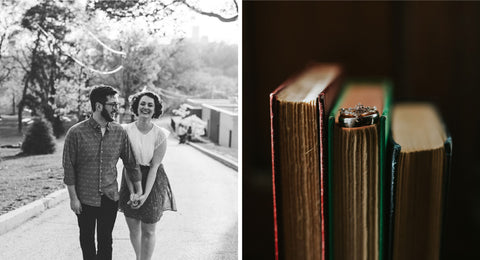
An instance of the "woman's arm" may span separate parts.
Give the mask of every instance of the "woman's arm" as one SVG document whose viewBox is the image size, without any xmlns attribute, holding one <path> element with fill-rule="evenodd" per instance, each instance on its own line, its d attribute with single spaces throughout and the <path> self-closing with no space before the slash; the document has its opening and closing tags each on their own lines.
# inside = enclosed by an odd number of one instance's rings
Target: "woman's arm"
<svg viewBox="0 0 480 260">
<path fill-rule="evenodd" d="M 130 194 L 134 194 L 135 193 L 135 189 L 133 183 L 128 176 L 126 172 L 126 170 L 124 167 L 123 174 L 123 178 L 124 178 L 127 185 L 128 189 L 129 190 Z"/>
<path fill-rule="evenodd" d="M 144 202 L 148 197 L 151 191 L 156 178 L 158 168 L 160 165 L 163 159 L 166 152 L 167 144 L 167 138 L 164 138 L 160 145 L 155 148 L 152 160 L 150 164 L 150 168 L 148 173 L 144 192 L 142 196 L 140 196 L 140 203 L 138 207 L 139 209 Z"/>
<path fill-rule="evenodd" d="M 129 190 L 132 194 L 136 192 L 138 195 L 143 193 L 141 181 L 142 174 L 141 174 L 139 166 L 137 163 L 130 141 L 128 134 L 126 129 L 124 129 L 123 134 L 123 146 L 120 154 L 120 158 L 122 159 L 124 166 L 124 170 L 123 172 L 126 179 Z"/>
<path fill-rule="evenodd" d="M 126 170 L 124 167 L 123 174 L 123 178 L 124 178 L 130 194 L 129 201 L 128 203 L 127 201 L 127 205 L 130 205 L 132 202 L 137 201 L 142 194 L 144 192 L 141 190 L 141 186 L 140 184 L 140 188 L 135 188 L 133 183 L 128 176 L 126 172 Z"/>
</svg>

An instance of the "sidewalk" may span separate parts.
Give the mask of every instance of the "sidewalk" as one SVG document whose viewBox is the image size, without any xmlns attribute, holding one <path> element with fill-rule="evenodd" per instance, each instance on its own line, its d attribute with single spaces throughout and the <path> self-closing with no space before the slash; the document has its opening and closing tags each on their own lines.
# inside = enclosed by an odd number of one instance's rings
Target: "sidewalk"
<svg viewBox="0 0 480 260">
<path fill-rule="evenodd" d="M 157 225 L 157 240 L 153 259 L 237 259 L 238 227 L 238 173 L 189 146 L 178 145 L 175 139 L 170 139 L 164 164 L 177 204 L 178 212 L 165 212 L 163 217 Z M 69 208 L 69 200 L 67 199 L 17 228 L 6 233 L 0 237 L 0 259 L 81 259 L 81 252 L 78 239 L 78 230 L 76 218 Z M 127 228 L 123 214 L 119 212 L 113 233 L 114 243 L 114 259 L 135 259 L 133 249 L 130 244 Z"/>
</svg>

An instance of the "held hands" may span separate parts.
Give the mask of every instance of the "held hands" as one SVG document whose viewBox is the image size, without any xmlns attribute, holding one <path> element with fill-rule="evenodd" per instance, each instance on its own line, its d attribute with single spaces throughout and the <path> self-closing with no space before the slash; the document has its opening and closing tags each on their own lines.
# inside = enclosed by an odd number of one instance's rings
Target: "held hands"
<svg viewBox="0 0 480 260">
<path fill-rule="evenodd" d="M 131 205 L 129 206 L 133 209 L 139 209 L 144 203 L 147 197 L 143 194 L 132 193 L 131 195 L 130 193 L 130 199 L 127 203 L 127 205 Z"/>
<path fill-rule="evenodd" d="M 130 194 L 130 199 L 127 203 L 127 205 L 129 205 L 133 208 L 134 208 L 138 207 L 139 203 L 138 197 L 139 198 L 141 194 L 133 193 Z"/>
</svg>

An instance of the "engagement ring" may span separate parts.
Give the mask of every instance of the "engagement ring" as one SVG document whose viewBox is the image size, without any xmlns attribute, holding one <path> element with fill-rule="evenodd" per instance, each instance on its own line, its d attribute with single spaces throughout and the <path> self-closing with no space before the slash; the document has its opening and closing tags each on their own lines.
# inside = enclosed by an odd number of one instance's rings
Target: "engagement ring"
<svg viewBox="0 0 480 260">
<path fill-rule="evenodd" d="M 340 108 L 339 122 L 340 126 L 343 127 L 349 128 L 365 126 L 376 124 L 378 122 L 379 114 L 376 107 L 374 105 L 373 107 L 365 106 L 359 103 L 359 104 L 352 108 Z"/>
</svg>

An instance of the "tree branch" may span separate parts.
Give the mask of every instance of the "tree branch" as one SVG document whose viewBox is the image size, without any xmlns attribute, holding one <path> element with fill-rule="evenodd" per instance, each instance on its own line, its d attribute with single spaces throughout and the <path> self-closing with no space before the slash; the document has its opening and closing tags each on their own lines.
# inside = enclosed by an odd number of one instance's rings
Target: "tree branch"
<svg viewBox="0 0 480 260">
<path fill-rule="evenodd" d="M 5 32 L 1 35 L 0 40 L 0 60 L 1 60 L 3 56 L 2 53 L 3 43 L 6 37 L 6 29 Z"/>
<path fill-rule="evenodd" d="M 183 4 L 192 10 L 202 15 L 204 15 L 216 18 L 223 22 L 233 22 L 238 20 L 238 4 L 236 0 L 233 0 L 233 3 L 234 2 L 237 14 L 231 17 L 225 17 L 219 14 L 213 12 L 209 12 L 203 11 L 196 7 L 191 5 L 184 0 L 180 0 L 179 2 Z"/>
<path fill-rule="evenodd" d="M 13 68 L 3 68 L 2 70 L 2 76 L 1 74 L 0 77 L 0 84 L 1 84 L 10 76 L 12 69 Z M 7 71 L 5 72 L 3 72 L 3 71 Z"/>
<path fill-rule="evenodd" d="M 21 61 L 17 56 L 12 56 L 12 57 L 16 62 L 17 60 L 18 65 L 19 63 L 20 65 L 25 72 L 29 72 L 29 70 L 27 68 Z"/>
</svg>

